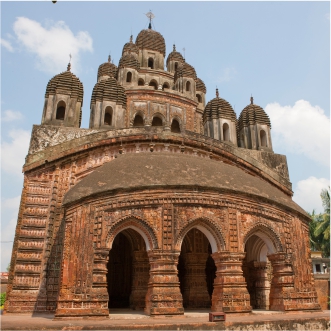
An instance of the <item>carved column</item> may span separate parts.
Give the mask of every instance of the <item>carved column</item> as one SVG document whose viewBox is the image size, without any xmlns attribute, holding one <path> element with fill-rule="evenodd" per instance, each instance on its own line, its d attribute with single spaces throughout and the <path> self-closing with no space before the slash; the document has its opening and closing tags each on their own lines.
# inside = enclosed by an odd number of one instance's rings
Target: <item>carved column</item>
<svg viewBox="0 0 331 331">
<path fill-rule="evenodd" d="M 90 306 L 95 309 L 98 308 L 98 313 L 102 315 L 108 316 L 109 314 L 108 304 L 109 298 L 107 287 L 108 287 L 107 280 L 107 276 L 108 270 L 107 266 L 109 255 L 109 248 L 105 247 L 96 248 L 94 254 L 93 277 L 93 281 L 91 295 L 91 301 Z"/>
<path fill-rule="evenodd" d="M 267 270 L 267 262 L 260 262 L 254 261 L 252 270 L 253 272 L 253 276 L 255 288 L 255 303 L 253 307 L 257 309 L 264 309 L 269 310 L 269 302 L 270 286 L 270 282 L 268 281 Z"/>
<path fill-rule="evenodd" d="M 148 285 L 148 289 L 146 297 L 146 305 L 145 312 L 151 315 L 173 315 L 184 314 L 184 311 L 182 303 L 182 296 L 180 291 L 177 267 L 178 261 L 179 251 L 169 251 L 155 250 L 148 253 L 150 264 L 150 276 Z"/>
<path fill-rule="evenodd" d="M 130 307 L 136 310 L 145 309 L 145 301 L 149 278 L 149 261 L 148 256 L 146 251 L 133 251 L 133 272 L 132 289 L 130 297 Z"/>
<path fill-rule="evenodd" d="M 286 254 L 282 252 L 270 255 L 267 256 L 272 265 L 273 272 L 273 276 L 271 284 L 270 297 L 270 310 L 288 310 L 286 302 L 290 300 L 290 293 L 294 291 L 294 282 L 292 266 L 290 262 L 286 261 Z"/>
<path fill-rule="evenodd" d="M 212 311 L 221 311 L 229 313 L 244 312 L 249 312 L 253 309 L 250 304 L 250 297 L 246 285 L 245 279 L 243 276 L 242 266 L 245 253 L 241 252 L 235 252 L 223 251 L 221 252 L 213 253 L 212 256 L 215 262 L 217 268 L 215 281 L 214 282 L 214 288 L 212 298 Z"/>
<path fill-rule="evenodd" d="M 210 298 L 207 287 L 206 276 L 206 263 L 209 253 L 187 253 L 184 255 L 186 274 L 186 280 L 184 289 L 183 294 L 184 306 L 191 308 L 210 308 Z"/>
</svg>

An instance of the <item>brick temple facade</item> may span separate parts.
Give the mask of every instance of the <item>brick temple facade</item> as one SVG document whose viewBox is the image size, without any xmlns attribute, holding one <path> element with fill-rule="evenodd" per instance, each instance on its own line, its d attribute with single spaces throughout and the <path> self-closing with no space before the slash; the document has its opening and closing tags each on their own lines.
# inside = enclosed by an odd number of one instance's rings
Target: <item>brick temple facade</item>
<svg viewBox="0 0 331 331">
<path fill-rule="evenodd" d="M 164 37 L 150 27 L 124 45 L 119 65 L 114 65 L 110 59 L 99 67 L 97 81 L 91 95 L 89 129 L 80 128 L 82 115 L 83 85 L 70 69 L 52 78 L 47 85 L 41 125 L 34 125 L 28 153 L 24 167 L 24 181 L 12 256 L 5 313 L 54 312 L 56 318 L 78 317 L 107 318 L 111 309 L 128 307 L 145 311 L 151 315 L 183 315 L 185 308 L 202 308 L 229 313 L 242 313 L 257 309 L 290 311 L 319 309 L 312 271 L 308 234 L 309 216 L 292 199 L 286 156 L 273 153 L 270 121 L 265 111 L 251 100 L 238 119 L 231 105 L 216 92 L 216 97 L 206 103 L 206 87 L 193 68 L 175 48 L 168 54 L 164 68 L 166 53 Z"/>
</svg>

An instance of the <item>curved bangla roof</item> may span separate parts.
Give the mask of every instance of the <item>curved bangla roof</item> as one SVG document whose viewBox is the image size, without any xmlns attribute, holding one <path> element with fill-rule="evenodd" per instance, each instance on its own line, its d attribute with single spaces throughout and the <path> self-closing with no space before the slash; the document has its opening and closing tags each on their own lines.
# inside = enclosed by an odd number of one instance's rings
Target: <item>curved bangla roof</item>
<svg viewBox="0 0 331 331">
<path fill-rule="evenodd" d="M 175 187 L 181 188 L 190 187 L 198 187 L 207 189 L 224 190 L 239 194 L 241 193 L 264 198 L 268 200 L 272 203 L 276 203 L 290 208 L 307 216 L 306 212 L 295 203 L 292 199 L 272 185 L 265 181 L 259 178 L 248 174 L 239 168 L 219 161 L 189 155 L 166 153 L 126 153 L 105 164 L 83 179 L 67 192 L 64 198 L 64 204 L 68 204 L 92 195 L 120 190 L 145 189 Z"/>
<path fill-rule="evenodd" d="M 238 121 L 238 125 L 239 131 L 242 127 L 257 123 L 261 124 L 265 124 L 269 126 L 271 129 L 271 125 L 270 120 L 268 116 L 265 112 L 263 108 L 257 105 L 253 104 L 253 98 L 251 98 L 251 104 L 250 104 L 243 109 L 239 117 Z"/>
<path fill-rule="evenodd" d="M 204 122 L 209 119 L 217 118 L 221 118 L 228 119 L 234 121 L 236 121 L 236 115 L 232 107 L 229 102 L 228 102 L 224 99 L 217 97 L 207 103 L 203 115 L 203 120 Z"/>
<path fill-rule="evenodd" d="M 126 43 L 123 47 L 122 54 L 123 57 L 124 53 L 128 53 L 127 52 L 138 54 L 139 50 L 135 43 L 133 43 L 132 39 L 132 35 L 130 38 L 130 42 Z"/>
<path fill-rule="evenodd" d="M 175 44 L 173 47 L 173 51 L 168 55 L 166 63 L 168 66 L 169 61 L 178 61 L 180 63 L 184 61 L 184 59 L 180 52 L 176 51 L 176 49 Z"/>
<path fill-rule="evenodd" d="M 165 41 L 163 37 L 160 33 L 155 31 L 151 29 L 145 29 L 140 32 L 137 37 L 135 43 L 139 49 L 147 49 L 157 51 L 164 55 L 165 57 L 166 50 Z"/>
<path fill-rule="evenodd" d="M 140 67 L 139 61 L 137 59 L 133 54 L 129 53 L 121 57 L 120 61 L 119 62 L 119 68 L 127 67 L 132 68 L 138 70 Z"/>
<path fill-rule="evenodd" d="M 199 78 L 197 78 L 196 83 L 196 91 L 198 91 L 202 92 L 206 94 L 206 87 L 203 81 Z"/>
<path fill-rule="evenodd" d="M 184 77 L 193 78 L 195 81 L 197 78 L 196 72 L 194 68 L 194 67 L 189 64 L 185 62 L 183 62 L 179 64 L 178 68 L 175 73 L 174 78 L 175 83 L 179 77 Z"/>
<path fill-rule="evenodd" d="M 117 73 L 117 69 L 116 65 L 110 62 L 110 57 L 108 61 L 100 65 L 98 69 L 97 79 L 102 76 L 116 77 Z"/>
<path fill-rule="evenodd" d="M 104 101 L 104 100 L 117 102 L 116 103 L 116 104 L 121 105 L 125 108 L 126 108 L 126 96 L 124 88 L 120 85 L 114 77 L 109 77 L 108 79 L 100 81 L 101 82 L 96 83 L 93 89 L 92 94 L 91 101 L 91 105 L 97 101 Z"/>
<path fill-rule="evenodd" d="M 77 98 L 78 103 L 83 101 L 83 86 L 81 82 L 78 77 L 71 73 L 70 69 L 70 65 L 68 65 L 68 70 L 57 75 L 52 78 L 48 83 L 46 89 L 45 98 L 48 98 L 49 95 L 53 95 L 57 93 L 71 96 L 71 98 Z"/>
</svg>

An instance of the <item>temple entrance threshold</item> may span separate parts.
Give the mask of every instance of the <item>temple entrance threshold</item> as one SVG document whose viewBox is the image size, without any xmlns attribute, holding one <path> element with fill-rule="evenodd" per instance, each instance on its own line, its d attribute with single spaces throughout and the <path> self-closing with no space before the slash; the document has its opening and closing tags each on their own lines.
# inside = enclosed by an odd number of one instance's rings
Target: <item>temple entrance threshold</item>
<svg viewBox="0 0 331 331">
<path fill-rule="evenodd" d="M 115 313 L 119 309 L 127 311 L 132 310 L 143 310 L 145 307 L 145 300 L 149 277 L 149 261 L 144 240 L 139 233 L 132 229 L 125 229 L 116 236 L 113 242 L 112 247 L 109 253 L 109 260 L 107 266 L 108 271 L 107 278 L 107 286 L 109 298 L 108 305 L 109 311 Z"/>
</svg>

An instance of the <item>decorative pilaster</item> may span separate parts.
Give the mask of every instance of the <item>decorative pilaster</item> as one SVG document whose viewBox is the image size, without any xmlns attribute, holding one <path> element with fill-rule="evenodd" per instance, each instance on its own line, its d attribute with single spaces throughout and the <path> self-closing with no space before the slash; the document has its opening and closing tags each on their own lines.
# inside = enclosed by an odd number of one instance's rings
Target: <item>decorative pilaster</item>
<svg viewBox="0 0 331 331">
<path fill-rule="evenodd" d="M 185 262 L 186 276 L 186 281 L 183 292 L 183 299 L 185 307 L 194 308 L 210 308 L 211 300 L 207 288 L 206 275 L 205 271 L 206 267 L 206 262 L 209 255 L 208 253 L 186 253 L 184 258 Z"/>
<path fill-rule="evenodd" d="M 144 309 L 145 307 L 146 294 L 148 286 L 149 276 L 149 261 L 148 256 L 146 251 L 133 251 L 133 270 L 132 289 L 130 297 L 130 308 L 137 310 Z"/>
<path fill-rule="evenodd" d="M 243 275 L 242 266 L 245 253 L 239 252 L 220 251 L 222 252 L 213 253 L 212 256 L 215 262 L 217 268 L 215 281 L 214 282 L 214 288 L 212 298 L 212 311 L 222 311 L 228 313 L 250 312 L 252 308 L 250 304 L 250 297 L 246 285 L 245 279 Z"/>
<path fill-rule="evenodd" d="M 267 256 L 272 265 L 273 272 L 273 276 L 271 285 L 270 296 L 270 310 L 289 310 L 286 304 L 286 299 L 290 297 L 290 293 L 294 291 L 294 277 L 291 263 L 288 261 L 286 261 L 286 253 L 281 252 Z"/>
<path fill-rule="evenodd" d="M 260 262 L 254 261 L 252 266 L 253 276 L 255 288 L 255 301 L 253 307 L 257 309 L 262 309 L 269 310 L 270 303 L 269 302 L 270 287 L 270 283 L 268 279 L 267 270 L 267 262 Z"/>
<path fill-rule="evenodd" d="M 155 250 L 148 253 L 150 264 L 150 276 L 148 285 L 148 289 L 146 297 L 146 305 L 145 312 L 151 315 L 175 315 L 184 314 L 184 311 L 182 301 L 182 296 L 180 291 L 177 267 L 178 261 L 179 251 L 171 251 Z"/>
</svg>

